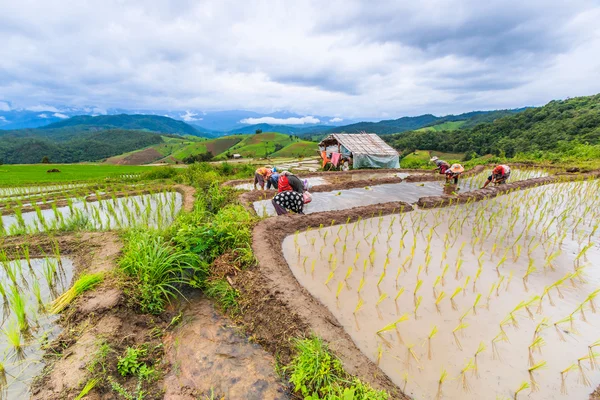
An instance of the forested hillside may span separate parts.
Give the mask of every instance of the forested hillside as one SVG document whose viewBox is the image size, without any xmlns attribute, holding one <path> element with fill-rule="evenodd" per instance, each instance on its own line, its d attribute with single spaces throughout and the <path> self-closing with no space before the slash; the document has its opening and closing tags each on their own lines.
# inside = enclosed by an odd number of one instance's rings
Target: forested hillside
<svg viewBox="0 0 600 400">
<path fill-rule="evenodd" d="M 187 123 L 167 117 L 154 115 L 136 115 L 120 114 L 118 115 L 107 115 L 91 116 L 85 115 L 77 116 L 39 128 L 41 130 L 51 130 L 70 127 L 82 130 L 115 129 L 147 130 L 150 131 L 170 134 L 189 135 L 203 135 L 200 131 Z"/>
<path fill-rule="evenodd" d="M 473 156 L 478 155 L 491 154 L 512 157 L 519 153 L 529 153 L 555 151 L 566 151 L 579 144 L 600 145 L 600 94 L 595 96 L 581 97 L 560 101 L 553 101 L 541 108 L 531 108 L 517 114 L 497 119 L 493 123 L 480 124 L 468 129 L 445 131 L 426 130 L 406 132 L 389 136 L 385 138 L 393 147 L 403 151 L 418 149 L 457 153 L 469 153 Z"/>
<path fill-rule="evenodd" d="M 115 129 L 108 129 L 95 132 L 79 133 L 75 136 L 58 140 L 36 135 L 15 135 L 5 134 L 0 137 L 0 162 L 10 164 L 16 164 L 39 163 L 44 157 L 48 157 L 49 161 L 55 163 L 72 163 L 86 161 L 95 161 L 156 144 L 161 143 L 163 140 L 160 135 L 151 132 Z"/>
</svg>

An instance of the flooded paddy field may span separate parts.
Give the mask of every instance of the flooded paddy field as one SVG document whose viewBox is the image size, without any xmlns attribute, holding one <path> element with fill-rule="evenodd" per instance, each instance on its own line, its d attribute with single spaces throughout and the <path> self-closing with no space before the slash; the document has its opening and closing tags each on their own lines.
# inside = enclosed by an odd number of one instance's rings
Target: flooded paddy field
<svg viewBox="0 0 600 400">
<path fill-rule="evenodd" d="M 595 299 L 600 292 L 600 182 L 596 180 L 557 184 L 516 192 L 477 203 L 363 219 L 353 223 L 314 229 L 287 237 L 283 243 L 284 255 L 298 282 L 331 311 L 360 350 L 380 368 L 403 391 L 417 399 L 445 398 L 450 399 L 513 398 L 550 399 L 585 399 L 600 382 L 600 370 L 596 364 L 600 351 L 600 320 Z"/>
<path fill-rule="evenodd" d="M 73 276 L 73 264 L 71 260 L 60 256 L 37 259 L 7 260 L 2 252 L 0 256 L 0 284 L 2 288 L 3 302 L 1 323 L 0 348 L 1 355 L 0 362 L 3 368 L 0 373 L 1 398 L 14 399 L 28 398 L 30 386 L 33 378 L 41 373 L 44 367 L 43 356 L 46 350 L 44 346 L 48 344 L 60 333 L 61 329 L 57 322 L 59 315 L 48 313 L 47 306 L 70 286 Z"/>
<path fill-rule="evenodd" d="M 343 210 L 349 208 L 398 201 L 413 203 L 417 202 L 419 198 L 429 196 L 450 195 L 454 192 L 465 192 L 478 189 L 483 186 L 491 170 L 459 180 L 459 185 L 446 185 L 444 181 L 406 182 L 377 185 L 375 180 L 372 186 L 327 192 L 312 193 L 313 198 L 312 202 L 306 205 L 304 209 L 305 214 L 327 211 Z M 524 180 L 549 175 L 541 170 L 514 170 L 511 175 L 511 182 Z M 277 215 L 270 199 L 253 202 L 253 207 L 260 217 Z"/>
<path fill-rule="evenodd" d="M 20 208 L 13 208 L 14 214 L 0 216 L 0 232 L 8 235 L 41 232 L 52 230 L 70 230 L 74 227 L 84 228 L 90 230 L 104 230 L 138 226 L 163 227 L 171 223 L 182 206 L 182 195 L 177 192 L 162 192 L 158 193 L 133 196 L 101 198 L 97 201 L 89 202 L 83 199 L 69 199 L 66 206 L 58 207 L 54 204 L 49 208 L 35 207 L 35 211 L 21 212 Z"/>
</svg>

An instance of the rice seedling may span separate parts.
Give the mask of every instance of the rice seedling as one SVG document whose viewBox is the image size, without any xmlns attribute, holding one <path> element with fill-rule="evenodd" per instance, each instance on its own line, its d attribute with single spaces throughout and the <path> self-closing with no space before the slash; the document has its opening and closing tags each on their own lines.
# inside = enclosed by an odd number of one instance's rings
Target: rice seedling
<svg viewBox="0 0 600 400">
<path fill-rule="evenodd" d="M 463 289 L 462 287 L 457 287 L 453 293 L 450 298 L 452 307 L 452 309 L 456 310 L 458 309 L 456 304 L 454 300 L 455 298 Z"/>
<path fill-rule="evenodd" d="M 459 376 L 460 381 L 463 391 L 468 392 L 470 392 L 470 386 L 468 382 L 467 376 L 467 372 L 473 369 L 474 368 L 473 361 L 469 360 L 465 366 L 461 369 Z"/>
<path fill-rule="evenodd" d="M 428 350 L 428 359 L 431 360 L 432 358 L 431 341 L 434 336 L 438 333 L 438 329 L 437 326 L 434 325 L 427 338 Z"/>
<path fill-rule="evenodd" d="M 596 347 L 600 346 L 600 340 L 597 340 L 588 346 L 588 352 L 590 363 L 590 369 L 593 370 L 597 368 L 598 366 L 596 360 L 596 353 L 593 352 L 593 348 Z"/>
<path fill-rule="evenodd" d="M 533 355 L 533 354 L 536 349 L 541 353 L 541 347 L 542 347 L 546 344 L 544 340 L 541 336 L 536 336 L 536 337 L 533 341 L 528 347 L 529 361 L 529 365 L 531 366 L 535 365 L 535 361 Z"/>
<path fill-rule="evenodd" d="M 15 315 L 17 319 L 18 325 L 19 330 L 24 333 L 28 332 L 30 327 L 26 311 L 26 305 L 25 301 L 21 295 L 19 291 L 18 286 L 14 285 L 16 286 L 12 286 L 8 296 L 10 306 L 12 311 Z"/>
<path fill-rule="evenodd" d="M 590 358 L 591 357 L 588 353 L 588 355 L 582 357 L 578 359 L 577 360 L 577 366 L 579 370 L 580 376 L 580 381 L 583 385 L 587 387 L 591 386 L 591 383 L 589 379 L 585 373 L 584 367 L 582 364 L 582 362 Z"/>
<path fill-rule="evenodd" d="M 527 382 L 523 382 L 515 392 L 513 398 L 515 400 L 517 400 L 518 394 L 522 391 L 526 389 L 530 388 L 530 384 Z"/>
<path fill-rule="evenodd" d="M 546 361 L 542 361 L 532 366 L 528 369 L 528 373 L 530 378 L 530 381 L 532 392 L 536 392 L 539 388 L 537 383 L 535 379 L 534 372 L 538 371 L 538 370 L 546 367 Z"/>
<path fill-rule="evenodd" d="M 96 286 L 104 279 L 103 274 L 98 273 L 96 274 L 87 274 L 83 275 L 74 283 L 72 287 L 52 302 L 49 308 L 49 312 L 53 314 L 59 313 L 63 310 L 78 296 L 84 292 L 94 288 Z"/>
<path fill-rule="evenodd" d="M 462 322 L 461 321 L 457 327 L 453 329 L 452 333 L 455 341 L 455 343 L 459 349 L 459 350 L 463 350 L 462 346 L 458 337 L 457 333 L 461 332 L 463 330 L 468 327 L 468 324 Z"/>
<path fill-rule="evenodd" d="M 561 393 L 565 395 L 568 394 L 567 388 L 566 385 L 566 379 L 569 372 L 574 370 L 578 368 L 578 364 L 577 363 L 573 363 L 568 367 L 561 371 L 560 370 L 561 382 Z"/>
<path fill-rule="evenodd" d="M 447 378 L 447 371 L 444 369 L 443 369 L 439 379 L 438 382 L 438 386 L 436 396 L 436 400 L 440 400 L 442 397 L 442 386 L 444 382 Z"/>
</svg>

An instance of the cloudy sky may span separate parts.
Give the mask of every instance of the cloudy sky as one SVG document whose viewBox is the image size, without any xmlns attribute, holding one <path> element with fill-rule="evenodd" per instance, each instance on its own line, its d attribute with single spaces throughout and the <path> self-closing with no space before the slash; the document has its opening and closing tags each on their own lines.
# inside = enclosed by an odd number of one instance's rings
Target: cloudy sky
<svg viewBox="0 0 600 400">
<path fill-rule="evenodd" d="M 600 0 L 513 0 L 495 1 L 467 0 L 375 1 L 345 0 L 245 1 L 211 0 L 109 0 L 95 1 L 75 0 L 0 0 L 0 108 L 50 105 L 114 107 L 144 109 L 215 110 L 244 109 L 266 112 L 284 109 L 306 115 L 381 118 L 428 113 L 445 114 L 480 109 L 510 108 L 543 104 L 553 99 L 600 93 Z"/>
</svg>

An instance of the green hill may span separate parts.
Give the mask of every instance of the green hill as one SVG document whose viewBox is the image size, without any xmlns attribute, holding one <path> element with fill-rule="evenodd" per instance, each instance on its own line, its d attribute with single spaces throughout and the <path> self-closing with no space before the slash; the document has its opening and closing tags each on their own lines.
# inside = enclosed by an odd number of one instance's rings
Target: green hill
<svg viewBox="0 0 600 400">
<path fill-rule="evenodd" d="M 117 115 L 107 115 L 91 116 L 87 115 L 77 116 L 61 121 L 39 128 L 39 130 L 51 130 L 69 128 L 75 128 L 79 130 L 117 129 L 141 130 L 145 130 L 162 133 L 184 135 L 194 135 L 199 136 L 203 134 L 200 131 L 185 122 L 176 120 L 168 117 L 153 115 L 136 115 L 121 114 Z"/>
<path fill-rule="evenodd" d="M 436 131 L 432 130 L 407 132 L 386 137 L 387 141 L 399 150 L 410 150 L 414 149 L 431 150 L 453 153 L 476 153 L 477 155 L 492 154 L 500 156 L 513 157 L 518 153 L 529 153 L 533 158 L 548 152 L 567 154 L 578 146 L 593 146 L 592 153 L 600 155 L 600 95 L 581 97 L 560 101 L 553 101 L 542 107 L 527 109 L 517 114 L 497 119 L 490 123 L 479 124 L 469 129 L 447 130 Z"/>
<path fill-rule="evenodd" d="M 110 129 L 101 131 L 80 133 L 78 136 L 63 140 L 54 140 L 49 137 L 9 135 L 2 135 L 0 142 L 0 162 L 8 164 L 20 164 L 39 163 L 43 157 L 48 157 L 51 163 L 73 163 L 85 161 L 96 161 L 149 146 L 161 143 L 163 140 L 159 134 L 143 131 L 136 131 L 116 129 Z"/>
<path fill-rule="evenodd" d="M 268 132 L 264 133 L 245 135 L 243 140 L 227 150 L 232 154 L 239 154 L 246 158 L 262 157 L 278 155 L 282 155 L 288 146 L 295 145 L 294 149 L 291 154 L 295 156 L 303 156 L 314 155 L 314 143 L 301 140 L 291 135 L 283 134 L 275 132 Z M 307 143 L 311 143 L 313 147 L 311 152 Z M 227 156 L 223 153 L 218 158 L 223 159 Z"/>
</svg>

